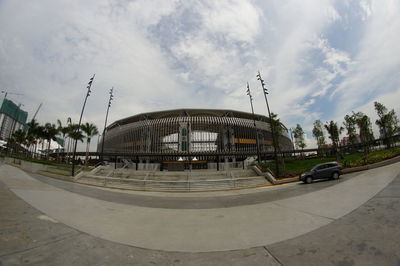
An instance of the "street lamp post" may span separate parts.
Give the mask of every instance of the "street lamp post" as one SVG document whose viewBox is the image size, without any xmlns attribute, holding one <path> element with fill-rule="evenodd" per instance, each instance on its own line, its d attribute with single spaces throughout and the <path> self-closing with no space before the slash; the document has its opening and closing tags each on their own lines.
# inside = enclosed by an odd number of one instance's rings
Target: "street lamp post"
<svg viewBox="0 0 400 266">
<path fill-rule="evenodd" d="M 254 127 L 255 127 L 256 136 L 257 160 L 260 164 L 261 160 L 260 151 L 259 147 L 258 134 L 258 130 L 257 130 L 255 118 L 253 106 L 253 99 L 250 90 L 248 82 L 247 85 L 247 95 L 249 95 L 251 107 L 252 111 Z"/>
<path fill-rule="evenodd" d="M 256 76 L 258 80 L 260 80 L 263 91 L 263 95 L 264 94 L 268 112 L 270 122 L 272 138 L 273 141 L 274 151 L 275 162 L 276 170 L 277 177 L 279 177 L 279 164 L 277 154 L 277 149 L 275 131 L 275 127 L 273 122 L 271 118 L 271 115 L 269 105 L 267 98 L 268 91 L 266 87 L 265 88 L 265 83 L 261 76 L 260 72 L 258 70 L 258 74 Z"/>
<path fill-rule="evenodd" d="M 77 134 L 80 130 L 81 122 L 84 110 L 87 100 L 87 99 L 90 95 L 92 83 L 94 79 L 95 75 L 95 73 L 91 79 L 90 77 L 90 80 L 87 86 L 87 91 L 82 109 L 78 125 L 77 130 Z M 75 158 L 76 154 L 77 144 L 78 139 L 75 139 L 73 154 L 72 161 L 72 176 L 76 175 L 75 174 Z"/>
<path fill-rule="evenodd" d="M 113 98 L 113 88 L 112 86 L 109 93 L 110 95 L 108 103 L 107 110 L 106 114 L 104 127 L 102 139 L 101 154 L 101 160 L 103 160 L 104 149 L 104 145 L 106 129 L 107 122 L 109 111 L 110 105 L 111 107 L 111 102 Z"/>
</svg>

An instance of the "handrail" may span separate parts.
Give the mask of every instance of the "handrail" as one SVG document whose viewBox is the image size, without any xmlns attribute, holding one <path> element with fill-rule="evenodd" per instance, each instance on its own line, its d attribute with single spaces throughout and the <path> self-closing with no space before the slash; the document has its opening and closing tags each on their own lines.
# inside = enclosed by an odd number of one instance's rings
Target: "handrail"
<svg viewBox="0 0 400 266">
<path fill-rule="evenodd" d="M 103 161 L 99 162 L 94 165 L 94 168 L 99 167 L 97 166 L 103 165 Z"/>
<path fill-rule="evenodd" d="M 84 166 L 82 166 L 75 171 L 75 175 L 76 175 L 81 172 L 83 171 Z"/>
</svg>

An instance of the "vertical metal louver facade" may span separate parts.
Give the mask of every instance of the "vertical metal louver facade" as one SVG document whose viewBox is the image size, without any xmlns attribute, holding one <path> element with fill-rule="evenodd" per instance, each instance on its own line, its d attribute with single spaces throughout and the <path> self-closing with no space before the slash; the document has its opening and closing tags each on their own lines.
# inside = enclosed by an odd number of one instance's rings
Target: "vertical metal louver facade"
<svg viewBox="0 0 400 266">
<path fill-rule="evenodd" d="M 256 145 L 258 136 L 258 143 L 262 152 L 273 152 L 271 129 L 268 118 L 261 115 L 255 115 L 256 125 L 255 129 L 252 114 L 248 113 L 230 110 L 198 109 L 180 109 L 141 114 L 116 121 L 106 128 L 104 147 L 104 153 L 117 153 L 129 156 L 138 156 L 142 154 L 166 155 L 165 156 L 184 153 L 201 154 L 208 156 L 218 153 L 247 154 L 256 154 L 257 149 Z M 281 125 L 283 133 L 279 137 L 280 149 L 285 150 L 291 149 L 292 145 L 285 126 Z M 99 145 L 98 150 L 102 150 Z"/>
</svg>

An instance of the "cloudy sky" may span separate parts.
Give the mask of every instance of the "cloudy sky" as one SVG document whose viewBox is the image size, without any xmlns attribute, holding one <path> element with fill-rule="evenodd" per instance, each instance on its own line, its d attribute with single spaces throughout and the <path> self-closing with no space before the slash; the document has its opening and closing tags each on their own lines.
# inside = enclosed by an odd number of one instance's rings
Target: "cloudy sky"
<svg viewBox="0 0 400 266">
<path fill-rule="evenodd" d="M 272 111 L 278 114 L 288 128 L 300 123 L 306 131 L 310 146 L 313 146 L 311 131 L 314 119 L 343 121 L 343 116 L 354 110 L 366 112 L 375 121 L 373 102 L 379 101 L 400 113 L 400 0 L 285 0 L 84 0 L 0 0 L 0 89 L 24 95 L 9 94 L 8 98 L 24 105 L 31 118 L 39 104 L 44 103 L 36 118 L 41 122 L 55 122 L 60 118 L 65 124 L 68 116 L 78 121 L 88 80 L 95 72 L 96 76 L 84 116 L 84 121 L 94 122 L 102 131 L 109 89 L 115 87 L 115 98 L 109 116 L 109 122 L 138 113 L 179 108 L 213 108 L 251 111 L 245 91 L 248 81 L 255 99 L 255 112 L 266 115 L 266 108 L 260 85 L 256 78 L 257 70 L 261 71 L 270 91 L 269 98 Z"/>
</svg>

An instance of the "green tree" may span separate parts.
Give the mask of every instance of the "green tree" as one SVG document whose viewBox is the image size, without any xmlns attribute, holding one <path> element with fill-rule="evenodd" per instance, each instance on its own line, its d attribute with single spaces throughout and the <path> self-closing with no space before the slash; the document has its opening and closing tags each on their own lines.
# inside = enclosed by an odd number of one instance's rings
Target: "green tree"
<svg viewBox="0 0 400 266">
<path fill-rule="evenodd" d="M 271 113 L 271 120 L 272 125 L 274 128 L 274 132 L 277 149 L 279 152 L 280 150 L 280 141 L 279 136 L 282 135 L 283 131 L 282 123 L 281 123 L 280 119 L 279 119 L 277 114 L 273 113 Z"/>
<path fill-rule="evenodd" d="M 355 115 L 346 115 L 344 118 L 345 122 L 344 120 L 343 124 L 345 128 L 346 129 L 350 144 L 355 144 L 356 140 L 356 118 L 353 116 Z"/>
<path fill-rule="evenodd" d="M 363 142 L 364 150 L 364 154 L 368 154 L 369 150 L 370 142 L 374 140 L 373 134 L 371 126 L 370 118 L 366 115 L 364 113 L 360 112 L 354 113 L 353 111 L 353 115 L 355 119 L 357 125 L 359 129 L 359 133 L 362 144 Z"/>
<path fill-rule="evenodd" d="M 71 146 L 74 147 L 74 145 L 75 141 L 79 141 L 83 142 L 84 136 L 78 125 L 79 124 L 69 124 L 69 129 L 68 136 L 72 141 Z"/>
<path fill-rule="evenodd" d="M 51 140 L 56 141 L 56 137 L 58 133 L 58 129 L 57 128 L 54 124 L 48 123 L 46 123 L 44 127 L 44 134 L 43 134 L 45 139 L 48 143 L 47 152 L 47 159 L 49 159 L 50 149 Z"/>
<path fill-rule="evenodd" d="M 97 128 L 94 124 L 90 123 L 86 123 L 81 126 L 82 131 L 86 134 L 87 145 L 86 148 L 85 164 L 87 165 L 88 161 L 88 157 L 90 144 L 91 140 L 92 137 L 98 135 L 99 133 Z"/>
<path fill-rule="evenodd" d="M 14 144 L 15 150 L 20 150 L 22 149 L 22 145 L 25 145 L 26 143 L 26 132 L 24 130 L 20 129 L 13 133 L 11 137 L 12 141 Z"/>
<path fill-rule="evenodd" d="M 378 102 L 374 102 L 375 109 L 378 115 L 379 119 L 377 119 L 375 123 L 379 126 L 381 137 L 382 137 L 386 139 L 386 144 L 388 148 L 390 148 L 392 143 L 392 137 L 396 134 L 399 129 L 399 121 L 394 110 L 388 111 L 388 109 L 382 104 Z"/>
<path fill-rule="evenodd" d="M 69 131 L 70 130 L 68 126 L 63 126 L 61 120 L 57 119 L 57 127 L 58 131 L 62 138 L 63 146 L 62 144 L 64 152 L 66 151 L 66 137 Z M 70 119 L 69 117 L 68 119 Z M 59 155 L 58 156 L 59 158 Z"/>
<path fill-rule="evenodd" d="M 296 146 L 302 149 L 303 150 L 306 146 L 306 144 L 304 138 L 304 132 L 300 124 L 297 124 L 293 131 Z"/>
<path fill-rule="evenodd" d="M 281 155 L 280 157 L 281 152 L 280 137 L 283 133 L 284 129 L 280 120 L 277 114 L 273 113 L 271 113 L 271 126 L 272 126 L 274 130 L 274 134 L 275 138 L 273 140 L 275 143 L 277 155 L 276 162 L 278 169 L 276 169 L 276 174 L 278 177 L 283 173 L 285 168 L 285 164 L 284 160 Z"/>
<path fill-rule="evenodd" d="M 80 130 L 78 130 L 78 124 L 72 124 L 68 127 L 70 128 L 68 134 L 68 135 L 71 139 L 76 140 L 83 142 L 83 140 L 84 136 Z"/>
<path fill-rule="evenodd" d="M 39 137 L 39 123 L 37 123 L 35 119 L 32 119 L 31 121 L 27 123 L 27 138 L 28 146 L 33 154 L 34 153 L 35 153 L 37 148 L 37 144 Z"/>
<path fill-rule="evenodd" d="M 42 154 L 44 151 L 44 141 L 46 138 L 46 136 L 45 127 L 41 125 L 40 125 L 36 128 L 36 132 L 35 132 L 38 142 L 42 143 L 41 144 L 41 150 L 39 150 Z"/>
<path fill-rule="evenodd" d="M 338 159 L 339 152 L 338 147 L 339 141 L 339 137 L 344 128 L 341 127 L 339 128 L 336 122 L 335 122 L 331 120 L 328 124 L 328 121 L 324 126 L 327 131 L 332 142 L 332 148 L 336 156 L 336 159 L 338 162 L 339 158 Z"/>
<path fill-rule="evenodd" d="M 322 152 L 322 148 L 326 143 L 323 129 L 323 125 L 321 121 L 320 120 L 316 120 L 313 125 L 313 129 L 312 132 L 317 142 L 318 150 L 319 154 L 320 153 Z"/>
</svg>

